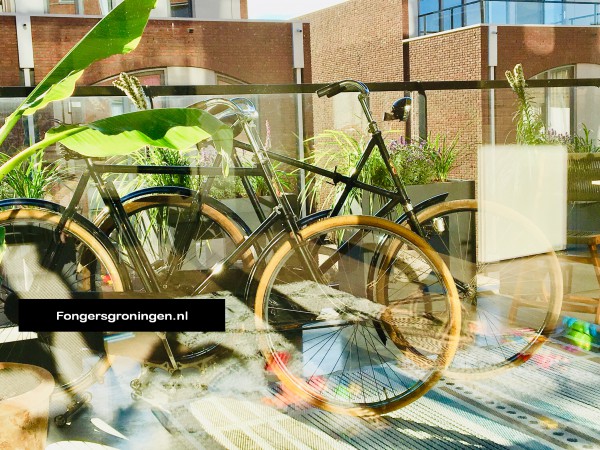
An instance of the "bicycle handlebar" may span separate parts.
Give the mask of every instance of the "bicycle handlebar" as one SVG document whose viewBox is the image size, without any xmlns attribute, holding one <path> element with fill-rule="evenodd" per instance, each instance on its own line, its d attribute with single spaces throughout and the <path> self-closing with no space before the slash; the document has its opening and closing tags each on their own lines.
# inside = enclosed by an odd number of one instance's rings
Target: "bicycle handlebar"
<svg viewBox="0 0 600 450">
<path fill-rule="evenodd" d="M 352 80 L 342 80 L 328 85 L 316 91 L 316 94 L 320 97 L 326 96 L 330 98 L 342 92 L 351 91 L 357 91 L 366 96 L 370 95 L 369 94 L 369 90 L 367 86 L 363 83 L 358 81 Z"/>
</svg>

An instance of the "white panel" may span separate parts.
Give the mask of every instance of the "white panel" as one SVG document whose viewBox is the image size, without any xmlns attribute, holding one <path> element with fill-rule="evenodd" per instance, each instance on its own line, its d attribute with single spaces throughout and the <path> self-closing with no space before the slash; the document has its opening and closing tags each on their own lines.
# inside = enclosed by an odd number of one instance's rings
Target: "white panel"
<svg viewBox="0 0 600 450">
<path fill-rule="evenodd" d="M 570 134 L 570 108 L 561 107 L 557 107 L 551 106 L 549 109 L 548 123 L 551 124 L 551 129 L 559 134 Z"/>
<path fill-rule="evenodd" d="M 214 71 L 201 68 L 187 67 L 168 67 L 166 70 L 166 85 L 216 85 L 216 75 Z"/>
<path fill-rule="evenodd" d="M 408 0 L 408 16 L 409 34 L 409 38 L 416 37 L 418 36 L 418 0 Z"/>
<path fill-rule="evenodd" d="M 45 0 L 18 0 L 15 2 L 16 12 L 21 14 L 40 15 L 45 13 Z"/>
<path fill-rule="evenodd" d="M 559 146 L 537 146 L 533 147 L 513 145 L 501 146 L 487 146 L 480 147 L 478 163 L 478 198 L 480 206 L 478 217 L 478 245 L 479 261 L 484 262 L 504 260 L 511 258 L 544 253 L 551 249 L 559 250 L 566 248 L 566 221 L 567 157 L 566 148 Z M 510 213 L 503 212 L 510 209 Z"/>
<path fill-rule="evenodd" d="M 591 137 L 597 140 L 600 136 L 600 89 L 594 86 L 588 86 L 584 87 L 578 87 L 575 89 L 576 97 L 576 123 L 580 125 L 578 132 L 581 132 L 581 124 L 585 124 L 591 132 Z M 576 78 L 600 78 L 600 65 L 592 64 L 577 64 L 576 69 Z"/>
<path fill-rule="evenodd" d="M 303 30 L 303 26 L 302 22 L 293 22 L 292 25 L 292 34 L 293 56 L 293 68 L 297 69 L 304 68 L 304 49 Z"/>
<path fill-rule="evenodd" d="M 155 8 L 151 11 L 150 18 L 161 18 L 170 17 L 170 0 L 157 0 Z"/>
<path fill-rule="evenodd" d="M 193 5 L 193 14 L 195 18 L 202 19 L 240 19 L 241 15 L 241 8 L 239 0 L 194 0 Z"/>
<path fill-rule="evenodd" d="M 240 4 L 239 0 L 222 0 L 218 3 L 220 3 L 220 19 L 240 19 Z"/>
<path fill-rule="evenodd" d="M 34 68 L 34 61 L 31 28 L 30 15 L 17 14 L 16 17 L 17 45 L 18 46 L 19 66 L 21 68 Z"/>
<path fill-rule="evenodd" d="M 498 47 L 497 30 L 497 26 L 491 25 L 488 30 L 488 66 L 492 67 L 496 67 L 498 64 Z"/>
</svg>

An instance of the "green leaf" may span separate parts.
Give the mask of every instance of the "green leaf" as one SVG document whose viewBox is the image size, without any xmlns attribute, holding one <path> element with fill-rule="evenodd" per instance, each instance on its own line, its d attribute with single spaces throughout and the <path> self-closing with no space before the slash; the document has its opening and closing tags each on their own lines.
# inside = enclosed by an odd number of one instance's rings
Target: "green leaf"
<svg viewBox="0 0 600 450">
<path fill-rule="evenodd" d="M 4 227 L 0 227 L 0 263 L 6 250 L 5 235 L 5 229 Z M 1 278 L 0 280 L 1 282 Z"/>
<path fill-rule="evenodd" d="M 181 150 L 188 148 L 203 140 L 212 139 L 216 147 L 223 152 L 230 152 L 233 144 L 233 134 L 231 128 L 203 110 L 183 108 L 170 108 L 163 109 L 140 111 L 99 120 L 83 126 L 84 130 L 59 140 L 63 145 L 76 152 L 89 157 L 104 157 L 129 154 L 148 145 Z M 49 130 L 46 137 L 51 138 L 54 134 L 63 133 L 72 126 L 62 126 Z"/>
<path fill-rule="evenodd" d="M 6 246 L 5 241 L 5 227 L 0 227 L 0 260 L 1 262 L 1 257 L 4 251 Z"/>
<path fill-rule="evenodd" d="M 67 98 L 72 95 L 77 81 L 81 76 L 86 68 L 94 62 L 101 60 L 113 55 L 129 53 L 136 48 L 140 41 L 151 11 L 155 7 L 156 0 L 124 0 L 83 37 L 46 76 L 36 87 L 19 108 L 20 114 L 29 115 L 51 102 Z"/>
</svg>

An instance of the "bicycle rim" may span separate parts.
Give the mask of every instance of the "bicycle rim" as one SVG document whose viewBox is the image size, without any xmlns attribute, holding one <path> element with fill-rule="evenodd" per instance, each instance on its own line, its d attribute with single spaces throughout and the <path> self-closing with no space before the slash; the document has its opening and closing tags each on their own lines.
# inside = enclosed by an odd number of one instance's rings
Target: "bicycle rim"
<svg viewBox="0 0 600 450">
<path fill-rule="evenodd" d="M 320 281 L 315 283 L 304 267 L 299 249 L 288 242 L 279 249 L 268 265 L 257 289 L 255 312 L 261 347 L 269 368 L 289 390 L 315 406 L 331 411 L 355 415 L 378 414 L 394 410 L 419 398 L 433 386 L 456 350 L 460 310 L 454 284 L 447 270 L 425 242 L 404 228 L 383 219 L 363 216 L 344 216 L 321 221 L 302 230 L 303 245 L 313 262 L 320 267 Z M 393 284 L 389 303 L 385 305 L 373 301 L 372 287 L 386 279 L 382 272 L 394 273 L 386 281 Z M 402 253 L 403 258 L 390 258 L 383 263 L 373 259 L 374 250 L 382 239 L 395 244 L 396 256 Z M 443 323 L 437 325 L 422 315 L 422 304 L 434 296 L 437 307 L 445 311 Z M 340 243 L 359 232 L 362 238 L 340 252 Z M 426 364 L 405 355 L 418 347 L 421 355 L 427 353 Z M 378 265 L 376 280 L 367 280 L 372 264 Z M 403 307 L 408 300 L 413 305 L 420 303 L 421 309 Z"/>
<path fill-rule="evenodd" d="M 3 360 L 26 363 L 32 358 L 38 358 L 34 362 L 50 370 L 61 390 L 68 392 L 80 392 L 101 378 L 110 365 L 109 359 L 102 351 L 103 346 L 102 335 L 71 332 L 41 333 L 20 333 L 15 325 L 17 301 L 8 294 L 15 294 L 20 298 L 69 298 L 72 292 L 87 292 L 92 291 L 107 292 L 123 290 L 123 282 L 117 266 L 108 249 L 91 235 L 83 226 L 72 220 L 68 221 L 60 237 L 61 243 L 56 268 L 52 270 L 42 267 L 41 259 L 50 242 L 54 240 L 54 231 L 61 215 L 54 212 L 36 209 L 15 209 L 0 212 L 0 225 L 6 229 L 6 249 L 0 267 L 2 279 L 2 289 L 0 307 L 0 347 Z"/>
<path fill-rule="evenodd" d="M 441 254 L 457 283 L 462 305 L 461 344 L 446 375 L 466 379 L 475 379 L 493 375 L 526 362 L 545 341 L 555 327 L 560 311 L 562 299 L 562 275 L 556 255 L 537 227 L 526 219 L 504 207 L 489 205 L 484 224 L 478 213 L 478 205 L 476 200 L 458 200 L 433 206 L 419 214 L 418 218 L 424 229 L 428 242 Z M 497 260 L 482 254 L 486 241 L 489 237 L 502 245 L 517 245 L 521 242 L 534 243 L 541 249 L 536 254 L 509 257 Z"/>
</svg>

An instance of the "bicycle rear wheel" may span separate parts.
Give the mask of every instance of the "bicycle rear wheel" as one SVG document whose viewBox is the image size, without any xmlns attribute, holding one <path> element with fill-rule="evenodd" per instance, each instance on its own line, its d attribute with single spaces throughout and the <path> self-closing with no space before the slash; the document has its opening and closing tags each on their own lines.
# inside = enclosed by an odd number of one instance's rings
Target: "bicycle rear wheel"
<svg viewBox="0 0 600 450">
<path fill-rule="evenodd" d="M 457 200 L 432 206 L 418 215 L 429 243 L 441 255 L 456 281 L 462 305 L 461 344 L 446 375 L 467 379 L 475 379 L 493 375 L 526 362 L 545 341 L 554 329 L 559 316 L 562 300 L 562 275 L 556 254 L 538 228 L 524 217 L 499 205 L 491 205 L 487 208 L 485 229 L 494 228 L 493 240 L 504 246 L 511 244 L 518 248 L 533 245 L 538 248 L 535 254 L 507 257 L 499 260 L 483 255 L 486 236 L 478 238 L 478 233 L 484 233 L 484 225 L 478 217 L 478 202 L 474 200 Z"/>
<path fill-rule="evenodd" d="M 170 295 L 186 296 L 192 294 L 194 290 L 211 271 L 215 265 L 230 254 L 245 239 L 236 223 L 208 203 L 202 203 L 199 209 L 192 210 L 192 197 L 173 193 L 160 193 L 134 197 L 123 204 L 127 216 L 157 276 L 162 289 Z M 167 333 L 167 338 L 177 361 L 184 365 L 199 362 L 219 348 L 219 339 L 212 339 L 213 333 Z M 245 285 L 245 275 L 254 261 L 253 252 L 247 251 L 234 266 L 222 273 L 218 280 L 218 286 L 214 286 L 214 291 L 231 291 L 238 294 Z M 137 278 L 136 271 L 130 262 L 125 246 L 120 243 L 120 235 L 111 216 L 106 215 L 98 220 L 98 225 L 116 244 L 121 260 L 128 269 L 135 291 L 144 291 Z M 162 346 L 155 333 L 136 333 L 144 358 L 153 363 L 160 364 L 167 360 Z"/>
<path fill-rule="evenodd" d="M 46 367 L 54 376 L 58 386 L 65 392 L 81 392 L 102 377 L 111 364 L 103 350 L 102 334 L 67 332 L 45 333 L 20 333 L 17 328 L 18 316 L 18 298 L 70 298 L 73 292 L 100 292 L 123 291 L 125 282 L 110 250 L 110 243 L 94 238 L 87 225 L 71 220 L 67 221 L 62 233 L 56 237 L 55 229 L 62 215 L 50 210 L 20 208 L 0 212 L 0 226 L 4 227 L 6 250 L 0 264 L 0 275 L 2 279 L 0 298 L 0 360 L 17 362 L 28 362 Z M 54 268 L 50 269 L 42 263 L 45 253 L 58 238 L 57 256 L 53 258 Z"/>
<path fill-rule="evenodd" d="M 330 411 L 356 415 L 379 414 L 394 410 L 415 400 L 427 392 L 441 376 L 443 369 L 450 363 L 458 342 L 460 308 L 455 287 L 449 272 L 441 260 L 423 240 L 404 228 L 384 219 L 362 216 L 343 216 L 324 220 L 308 226 L 300 232 L 302 243 L 300 248 L 286 241 L 269 262 L 257 287 L 255 313 L 261 348 L 269 367 L 285 387 L 311 404 Z M 373 301 L 373 293 L 382 282 L 389 284 L 387 305 Z M 433 303 L 441 320 L 434 322 L 425 318 L 425 307 Z M 375 257 L 375 250 L 383 240 L 389 244 L 383 258 Z M 315 266 L 319 281 L 315 280 L 307 268 L 307 262 Z M 375 273 L 375 280 L 367 280 L 369 273 Z M 416 358 L 407 357 L 405 353 L 413 353 Z"/>
</svg>

